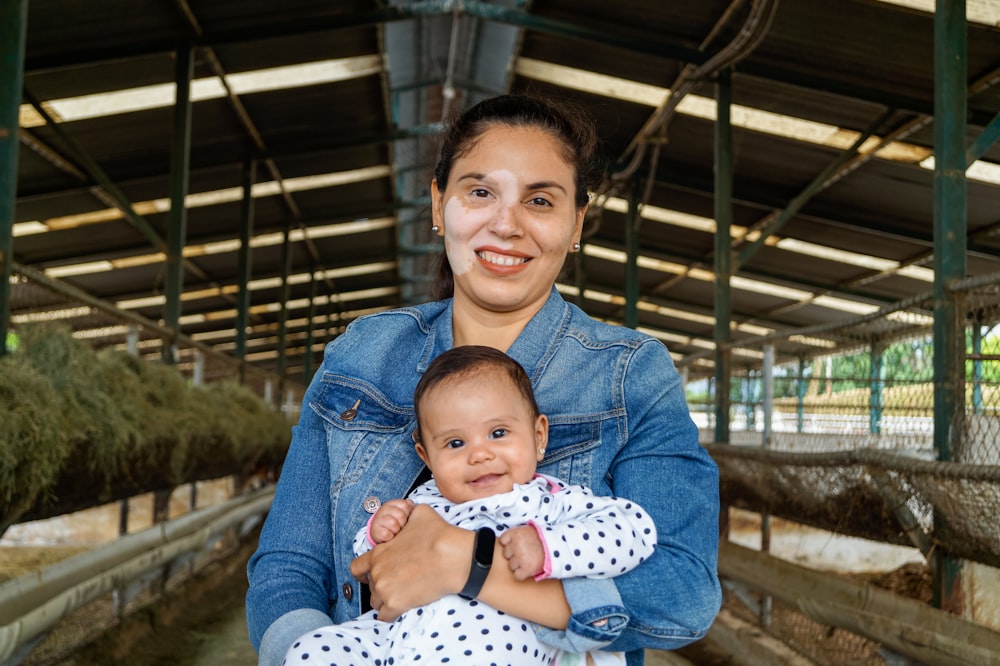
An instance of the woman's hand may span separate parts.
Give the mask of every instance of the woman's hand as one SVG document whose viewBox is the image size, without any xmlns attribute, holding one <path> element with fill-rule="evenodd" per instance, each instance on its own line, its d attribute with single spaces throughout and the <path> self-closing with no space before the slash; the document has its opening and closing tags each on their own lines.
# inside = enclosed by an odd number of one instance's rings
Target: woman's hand
<svg viewBox="0 0 1000 666">
<path fill-rule="evenodd" d="M 377 546 L 355 559 L 351 565 L 352 574 L 360 581 L 368 583 L 371 593 L 371 603 L 381 621 L 392 621 L 406 611 L 435 601 L 446 595 L 459 592 L 468 576 L 475 533 L 449 524 L 427 505 L 418 505 L 413 508 L 405 525 L 394 538 Z"/>
</svg>

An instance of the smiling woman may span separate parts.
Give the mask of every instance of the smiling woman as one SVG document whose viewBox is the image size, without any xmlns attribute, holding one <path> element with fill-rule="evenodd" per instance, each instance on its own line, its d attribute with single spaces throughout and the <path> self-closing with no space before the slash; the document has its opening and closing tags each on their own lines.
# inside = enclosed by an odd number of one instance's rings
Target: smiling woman
<svg viewBox="0 0 1000 666">
<path fill-rule="evenodd" d="M 629 666 L 641 665 L 644 647 L 675 649 L 704 635 L 722 600 L 716 572 L 718 501 L 718 470 L 697 439 L 679 377 L 663 344 L 646 334 L 598 322 L 562 299 L 553 285 L 569 252 L 577 250 L 593 178 L 595 132 L 587 119 L 545 101 L 527 96 L 502 96 L 483 101 L 455 119 L 445 137 L 431 192 L 434 226 L 445 242 L 446 258 L 440 278 L 443 300 L 360 318 L 327 347 L 323 366 L 310 385 L 257 552 L 249 562 L 248 624 L 262 664 L 279 664 L 298 637 L 326 626 L 352 621 L 371 605 L 383 623 L 481 584 L 475 602 L 523 619 L 542 644 L 570 653 L 624 651 Z M 451 349 L 470 344 L 503 351 L 523 367 L 547 422 L 547 443 L 537 471 L 591 490 L 596 498 L 614 496 L 645 510 L 660 538 L 644 562 L 611 580 L 573 575 L 564 579 L 527 580 L 505 567 L 492 567 L 483 580 L 473 581 L 470 566 L 490 550 L 481 533 L 447 522 L 427 506 L 411 507 L 396 534 L 355 558 L 351 542 L 380 506 L 395 505 L 420 480 L 425 460 L 437 474 L 440 464 L 432 447 L 415 449 L 414 389 L 433 360 Z M 513 426 L 502 424 L 468 439 L 452 434 L 436 444 L 468 453 L 472 462 L 486 461 Z M 464 384 L 444 397 L 448 409 L 471 416 L 484 387 Z M 616 546 L 608 554 L 617 562 L 629 552 Z M 524 441 L 538 443 L 540 432 L 524 433 Z M 500 471 L 475 477 L 490 483 Z"/>
</svg>

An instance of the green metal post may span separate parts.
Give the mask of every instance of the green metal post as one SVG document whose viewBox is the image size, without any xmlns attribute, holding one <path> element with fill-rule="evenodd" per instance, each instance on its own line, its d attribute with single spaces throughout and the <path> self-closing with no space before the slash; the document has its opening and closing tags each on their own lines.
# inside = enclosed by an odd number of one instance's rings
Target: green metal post
<svg viewBox="0 0 1000 666">
<path fill-rule="evenodd" d="M 250 160 L 244 163 L 242 173 L 242 188 L 243 192 L 240 219 L 240 248 L 238 256 L 238 276 L 237 312 L 235 324 L 235 353 L 240 362 L 240 384 L 245 383 L 247 329 L 249 325 L 250 293 L 249 284 L 252 273 L 252 250 L 250 246 L 254 221 L 254 200 L 252 194 L 252 188 L 256 180 L 256 161 Z"/>
<path fill-rule="evenodd" d="M 164 325 L 174 332 L 164 350 L 164 361 L 170 364 L 177 363 L 177 347 L 180 331 L 179 322 L 181 311 L 181 295 L 183 291 L 184 266 L 183 249 L 186 242 L 186 198 L 188 190 L 190 155 L 191 109 L 190 91 L 193 74 L 193 49 L 188 45 L 176 49 L 176 96 L 174 108 L 170 179 L 169 183 L 171 204 L 168 220 L 165 292 L 166 298 Z"/>
<path fill-rule="evenodd" d="M 798 372 L 796 409 L 797 413 L 796 425 L 798 433 L 802 433 L 804 429 L 804 406 L 805 396 L 807 392 L 808 381 L 805 376 L 805 373 L 807 361 L 804 357 L 800 357 L 798 365 Z"/>
<path fill-rule="evenodd" d="M 312 378 L 313 368 L 313 352 L 312 350 L 314 338 L 314 319 L 316 315 L 316 310 L 315 303 L 317 295 L 317 289 L 316 270 L 314 266 L 310 266 L 310 280 L 309 303 L 307 311 L 306 337 L 305 344 L 304 371 L 304 381 L 307 385 Z"/>
<path fill-rule="evenodd" d="M 291 222 L 286 220 L 284 230 L 282 249 L 281 253 L 282 267 L 278 329 L 278 404 L 281 405 L 284 398 L 285 377 L 287 356 L 286 352 L 288 307 L 287 302 L 290 297 L 290 286 L 288 281 L 292 263 L 292 251 L 290 238 Z"/>
<path fill-rule="evenodd" d="M 982 335 L 983 323 L 982 316 L 978 314 L 972 328 L 972 346 L 973 360 L 972 375 L 973 389 L 972 393 L 973 407 L 973 413 L 978 414 L 984 414 L 983 387 L 983 361 L 981 357 L 982 353 L 983 333 Z"/>
<path fill-rule="evenodd" d="M 885 377 L 884 360 L 884 347 L 879 344 L 873 344 L 870 349 L 870 361 L 869 376 L 870 388 L 869 411 L 869 429 L 871 434 L 881 434 L 881 429 L 884 412 L 883 390 Z"/>
<path fill-rule="evenodd" d="M 629 193 L 627 218 L 625 228 L 626 261 L 625 274 L 625 308 L 623 322 L 625 326 L 633 329 L 638 326 L 638 310 L 637 306 L 639 294 L 638 273 L 639 236 L 641 218 L 638 206 L 638 184 L 632 181 Z"/>
<path fill-rule="evenodd" d="M 961 324 L 961 311 L 955 295 L 948 292 L 946 286 L 950 280 L 964 277 L 966 272 L 967 208 L 965 170 L 966 166 L 967 54 L 965 0 L 936 0 L 934 63 L 935 88 L 934 95 L 934 136 L 935 158 L 934 187 L 934 442 L 940 461 L 953 461 L 954 443 L 959 435 L 964 396 L 961 384 L 964 374 L 964 337 Z M 937 558 L 934 574 L 934 604 L 962 616 L 964 606 L 961 581 L 962 563 L 944 555 Z"/>
<path fill-rule="evenodd" d="M 6 354 L 10 307 L 10 283 L 13 259 L 13 229 L 16 199 L 19 150 L 19 110 L 22 98 L 26 27 L 27 23 L 27 0 L 11 0 L 0 3 L 0 358 Z"/>
<path fill-rule="evenodd" d="M 714 265 L 715 279 L 714 292 L 715 338 L 717 346 L 715 360 L 715 441 L 725 443 L 730 442 L 731 351 L 728 344 L 730 340 L 732 248 L 731 243 L 732 208 L 732 164 L 733 160 L 731 114 L 731 70 L 726 69 L 719 73 L 717 85 L 717 118 L 715 126 L 714 154 L 715 168 L 715 193 L 714 202 L 716 225 L 714 244 Z"/>
</svg>

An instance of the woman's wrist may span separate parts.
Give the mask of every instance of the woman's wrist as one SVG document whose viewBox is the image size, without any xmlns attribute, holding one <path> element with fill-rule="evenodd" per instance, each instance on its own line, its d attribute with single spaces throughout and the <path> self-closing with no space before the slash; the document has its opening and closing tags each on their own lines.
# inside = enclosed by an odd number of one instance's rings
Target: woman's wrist
<svg viewBox="0 0 1000 666">
<path fill-rule="evenodd" d="M 463 588 L 467 580 L 473 557 L 476 532 L 448 525 L 447 528 L 435 545 L 434 553 L 439 566 L 438 574 L 443 577 L 447 593 L 458 594 Z"/>
</svg>

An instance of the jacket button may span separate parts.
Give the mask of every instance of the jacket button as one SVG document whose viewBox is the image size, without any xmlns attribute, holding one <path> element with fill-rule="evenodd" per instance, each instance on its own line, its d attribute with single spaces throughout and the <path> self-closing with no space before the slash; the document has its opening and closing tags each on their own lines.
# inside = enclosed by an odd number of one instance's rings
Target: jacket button
<svg viewBox="0 0 1000 666">
<path fill-rule="evenodd" d="M 353 420 L 357 414 L 357 410 L 360 405 L 360 400 L 357 400 L 353 406 L 343 411 L 340 416 L 343 420 L 348 421 Z"/>
<path fill-rule="evenodd" d="M 342 592 L 345 600 L 350 601 L 353 596 L 353 589 L 349 583 L 345 583 L 342 588 Z"/>
<path fill-rule="evenodd" d="M 363 506 L 365 511 L 370 514 L 374 514 L 380 507 L 381 503 L 379 498 L 374 496 L 368 496 L 363 501 Z"/>
</svg>

